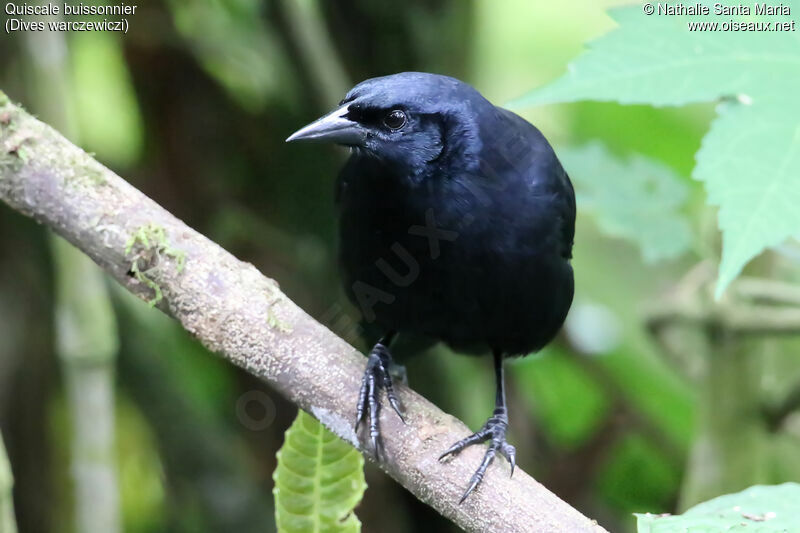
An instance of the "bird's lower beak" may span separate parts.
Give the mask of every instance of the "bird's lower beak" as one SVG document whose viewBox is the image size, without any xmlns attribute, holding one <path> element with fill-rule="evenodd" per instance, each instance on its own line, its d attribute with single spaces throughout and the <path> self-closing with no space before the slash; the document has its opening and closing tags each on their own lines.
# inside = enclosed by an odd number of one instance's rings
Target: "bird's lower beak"
<svg viewBox="0 0 800 533">
<path fill-rule="evenodd" d="M 351 146 L 363 144 L 368 131 L 358 123 L 347 118 L 348 105 L 345 105 L 300 129 L 287 138 L 285 142 L 302 141 L 329 142 Z"/>
</svg>

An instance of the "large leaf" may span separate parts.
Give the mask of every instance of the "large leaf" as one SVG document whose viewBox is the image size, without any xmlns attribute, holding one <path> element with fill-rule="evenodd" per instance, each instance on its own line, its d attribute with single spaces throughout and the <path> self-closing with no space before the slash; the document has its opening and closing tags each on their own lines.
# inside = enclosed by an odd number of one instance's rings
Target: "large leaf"
<svg viewBox="0 0 800 533">
<path fill-rule="evenodd" d="M 638 514 L 638 533 L 669 533 L 679 531 L 688 531 L 695 533 L 738 532 L 800 532 L 800 483 L 785 483 L 780 485 L 770 486 L 753 486 L 741 492 L 722 496 L 694 506 L 683 514 L 678 516 L 666 515 Z"/>
<path fill-rule="evenodd" d="M 642 5 L 616 9 L 609 12 L 620 27 L 589 45 L 589 49 L 574 62 L 565 76 L 519 99 L 514 106 L 583 100 L 599 100 L 658 105 L 678 105 L 728 98 L 720 118 L 715 121 L 698 154 L 694 177 L 705 183 L 710 203 L 720 207 L 719 225 L 723 235 L 723 249 L 717 292 L 718 296 L 752 258 L 767 247 L 774 246 L 800 231 L 800 210 L 795 207 L 800 196 L 800 133 L 800 106 L 795 101 L 800 89 L 800 37 L 793 31 L 689 31 L 689 22 L 726 23 L 754 18 L 714 14 L 714 4 L 705 1 L 711 12 L 709 16 L 644 15 Z M 791 16 L 771 16 L 758 19 L 776 24 L 791 20 Z M 784 2 L 793 14 L 800 11 L 800 0 Z"/>
<path fill-rule="evenodd" d="M 710 16 L 645 16 L 641 5 L 612 9 L 608 13 L 621 27 L 588 44 L 588 49 L 569 66 L 568 73 L 559 79 L 518 99 L 513 105 L 525 105 L 586 100 L 615 101 L 627 104 L 676 105 L 714 100 L 721 96 L 747 95 L 755 101 L 774 99 L 789 100 L 800 90 L 800 38 L 793 32 L 689 31 L 688 22 L 705 21 L 721 23 L 744 18 L 736 16 L 714 16 L 714 2 L 698 2 L 710 7 Z M 800 7 L 800 1 L 783 2 L 795 14 Z M 792 18 L 775 16 L 764 19 L 774 23 Z"/>
<path fill-rule="evenodd" d="M 688 249 L 691 239 L 690 228 L 685 216 L 679 211 L 684 205 L 687 198 L 688 188 L 676 173 L 664 165 L 640 155 L 634 155 L 625 160 L 615 158 L 599 143 L 592 143 L 583 147 L 559 150 L 559 156 L 575 185 L 579 208 L 593 214 L 601 230 L 605 233 L 632 241 L 638 245 L 645 260 L 651 262 L 662 259 L 676 257 Z"/>
<path fill-rule="evenodd" d="M 705 182 L 709 204 L 719 206 L 719 225 L 723 232 L 723 247 L 717 291 L 717 296 L 739 274 L 745 264 L 766 247 L 778 246 L 788 237 L 800 233 L 800 103 L 766 103 L 756 106 L 725 104 L 720 106 L 719 113 L 696 156 L 697 162 L 694 175 Z"/>
<path fill-rule="evenodd" d="M 277 526 L 280 533 L 355 533 L 360 531 L 361 524 L 353 512 L 354 507 L 361 501 L 366 485 L 363 474 L 363 457 L 359 452 L 327 430 L 315 418 L 300 410 L 296 419 L 286 433 L 284 444 L 277 454 L 278 464 L 273 477 L 275 482 L 274 494 Z"/>
</svg>

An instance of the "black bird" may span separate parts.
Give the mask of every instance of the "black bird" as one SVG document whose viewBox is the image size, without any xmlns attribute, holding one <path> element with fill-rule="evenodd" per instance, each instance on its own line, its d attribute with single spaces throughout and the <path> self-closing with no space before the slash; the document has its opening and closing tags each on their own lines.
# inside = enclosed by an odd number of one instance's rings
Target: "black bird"
<svg viewBox="0 0 800 533">
<path fill-rule="evenodd" d="M 570 262 L 575 222 L 575 199 L 571 182 L 547 140 L 539 130 L 513 112 L 494 106 L 467 83 L 442 75 L 408 72 L 363 81 L 351 90 L 334 111 L 293 134 L 286 141 L 327 141 L 351 147 L 351 154 L 338 179 L 336 197 L 340 212 L 340 255 L 346 294 L 361 310 L 364 320 L 383 334 L 370 352 L 358 400 L 356 429 L 369 413 L 371 438 L 377 455 L 380 449 L 379 390 L 385 388 L 390 406 L 403 418 L 392 385 L 390 344 L 398 334 L 443 341 L 455 350 L 473 353 L 493 352 L 497 388 L 494 413 L 479 431 L 451 446 L 440 458 L 455 454 L 470 445 L 489 441 L 489 446 L 461 501 L 477 487 L 498 451 L 515 467 L 515 448 L 505 441 L 508 424 L 502 358 L 532 353 L 547 344 L 561 328 L 573 299 L 574 283 Z"/>
</svg>

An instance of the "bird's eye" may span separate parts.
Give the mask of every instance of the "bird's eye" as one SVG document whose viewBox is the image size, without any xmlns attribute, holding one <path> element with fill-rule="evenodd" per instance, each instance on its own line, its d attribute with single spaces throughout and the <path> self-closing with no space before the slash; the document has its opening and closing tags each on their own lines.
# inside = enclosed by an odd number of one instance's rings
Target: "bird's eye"
<svg viewBox="0 0 800 533">
<path fill-rule="evenodd" d="M 407 122 L 407 118 L 405 113 L 402 110 L 396 109 L 387 113 L 383 119 L 383 124 L 388 128 L 394 130 L 398 130 L 405 126 Z"/>
</svg>

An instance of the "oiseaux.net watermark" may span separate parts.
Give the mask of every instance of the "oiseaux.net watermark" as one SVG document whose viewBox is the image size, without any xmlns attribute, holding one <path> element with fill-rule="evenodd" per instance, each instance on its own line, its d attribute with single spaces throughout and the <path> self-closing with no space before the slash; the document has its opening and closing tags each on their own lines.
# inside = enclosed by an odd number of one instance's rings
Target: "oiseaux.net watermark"
<svg viewBox="0 0 800 533">
<path fill-rule="evenodd" d="M 642 5 L 642 12 L 648 16 L 697 17 L 705 17 L 705 19 L 687 20 L 686 24 L 688 32 L 796 32 L 796 21 L 786 19 L 792 16 L 791 6 L 781 3 L 754 2 L 750 3 L 697 3 L 647 2 Z M 760 17 L 755 19 L 749 17 Z"/>
<path fill-rule="evenodd" d="M 136 14 L 138 6 L 124 3 L 101 5 L 78 3 L 51 3 L 35 4 L 8 2 L 3 5 L 6 18 L 4 26 L 6 34 L 25 32 L 67 32 L 71 31 L 78 32 L 101 31 L 127 33 L 130 25 L 128 19 Z"/>
<path fill-rule="evenodd" d="M 266 393 L 260 390 L 249 390 L 238 397 L 235 406 L 235 410 L 236 416 L 240 423 L 246 428 L 252 431 L 263 431 L 267 429 L 272 425 L 276 418 L 277 412 L 275 404 L 271 397 Z"/>
</svg>

